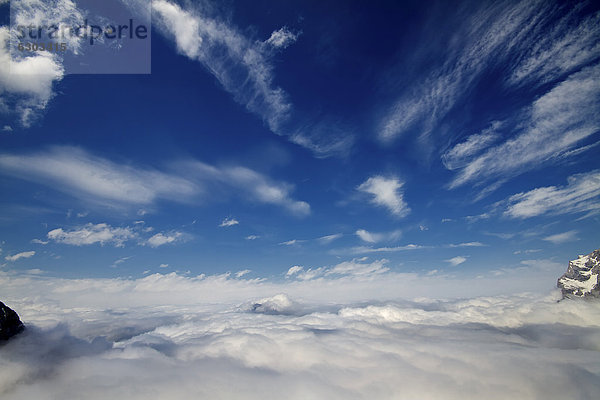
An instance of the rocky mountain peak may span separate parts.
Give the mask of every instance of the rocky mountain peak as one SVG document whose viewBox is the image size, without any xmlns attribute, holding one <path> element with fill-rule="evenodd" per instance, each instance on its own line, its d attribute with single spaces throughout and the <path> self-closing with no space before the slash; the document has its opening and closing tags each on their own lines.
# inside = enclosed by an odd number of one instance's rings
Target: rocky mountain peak
<svg viewBox="0 0 600 400">
<path fill-rule="evenodd" d="M 4 304 L 5 303 L 0 302 L 0 341 L 7 340 L 13 336 L 23 331 L 24 327 L 18 316 L 16 312 Z"/>
<path fill-rule="evenodd" d="M 576 259 L 570 261 L 566 272 L 558 280 L 557 285 L 562 291 L 563 298 L 588 297 L 600 297 L 600 249 L 598 249 L 587 255 L 581 255 Z"/>
</svg>

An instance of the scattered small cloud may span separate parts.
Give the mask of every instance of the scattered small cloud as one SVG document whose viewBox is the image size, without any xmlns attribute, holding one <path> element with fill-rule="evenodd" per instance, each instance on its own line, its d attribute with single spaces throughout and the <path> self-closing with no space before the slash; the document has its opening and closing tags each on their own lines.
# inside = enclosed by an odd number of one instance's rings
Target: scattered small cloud
<svg viewBox="0 0 600 400">
<path fill-rule="evenodd" d="M 35 269 L 29 269 L 25 271 L 26 274 L 31 275 L 42 275 L 46 273 L 47 272 L 43 270 L 38 268 L 33 268 Z"/>
<path fill-rule="evenodd" d="M 159 268 L 168 268 L 169 266 L 169 264 L 163 263 L 159 265 Z"/>
<path fill-rule="evenodd" d="M 273 32 L 272 33 L 268 40 L 265 41 L 265 44 L 277 49 L 281 48 L 285 48 L 287 47 L 296 41 L 299 35 L 292 32 L 286 27 L 283 27 Z"/>
<path fill-rule="evenodd" d="M 487 246 L 487 245 L 477 241 L 472 241 L 474 242 L 466 242 L 455 244 L 451 244 L 444 246 L 447 247 L 452 248 L 471 247 L 483 247 Z"/>
<path fill-rule="evenodd" d="M 34 251 L 24 251 L 26 252 L 21 252 L 13 255 L 11 256 L 7 256 L 6 255 L 5 260 L 13 262 L 23 258 L 29 258 L 35 255 L 37 253 Z"/>
<path fill-rule="evenodd" d="M 286 274 L 286 277 L 290 277 L 291 276 L 299 273 L 305 269 L 301 266 L 293 266 L 289 268 Z"/>
<path fill-rule="evenodd" d="M 548 236 L 543 238 L 543 240 L 548 241 L 554 244 L 559 244 L 579 240 L 577 236 L 577 231 L 573 230 L 565 232 L 556 234 Z"/>
<path fill-rule="evenodd" d="M 457 266 L 463 263 L 468 259 L 462 256 L 455 256 L 455 257 L 448 259 L 444 260 L 449 263 L 453 266 Z"/>
<path fill-rule="evenodd" d="M 336 253 L 359 254 L 377 253 L 398 252 L 410 251 L 415 250 L 429 248 L 429 246 L 426 246 L 414 244 L 408 244 L 408 245 L 388 247 L 377 247 L 359 246 L 353 247 L 349 249 L 336 251 Z"/>
<path fill-rule="evenodd" d="M 245 237 L 245 240 L 255 240 L 260 238 L 260 236 L 258 235 L 249 235 Z"/>
<path fill-rule="evenodd" d="M 245 270 L 241 270 L 235 273 L 235 277 L 238 278 L 240 278 L 248 274 L 252 271 L 248 269 L 243 269 Z"/>
<path fill-rule="evenodd" d="M 166 244 L 170 244 L 182 240 L 184 236 L 182 232 L 178 232 L 174 231 L 169 233 L 158 233 L 149 238 L 146 242 L 149 246 L 155 248 Z"/>
<path fill-rule="evenodd" d="M 32 243 L 38 244 L 45 245 L 49 243 L 49 241 L 45 241 L 35 238 L 31 240 L 31 244 Z"/>
<path fill-rule="evenodd" d="M 290 246 L 304 242 L 304 240 L 295 239 L 291 239 L 293 240 L 290 240 L 279 243 L 279 245 L 283 245 Z"/>
<path fill-rule="evenodd" d="M 341 233 L 336 233 L 338 234 L 334 234 L 323 236 L 317 239 L 321 244 L 328 244 L 335 240 L 336 240 L 342 237 L 344 235 Z"/>
<path fill-rule="evenodd" d="M 527 249 L 525 250 L 518 250 L 513 252 L 514 255 L 523 254 L 528 254 L 540 252 L 543 250 L 539 249 Z"/>
<path fill-rule="evenodd" d="M 137 238 L 138 234 L 128 227 L 113 227 L 105 223 L 94 224 L 89 223 L 83 226 L 69 230 L 59 228 L 49 231 L 47 235 L 48 239 L 56 242 L 70 245 L 81 246 L 98 243 L 102 245 L 111 244 L 117 247 L 123 247 L 126 241 Z"/>
<path fill-rule="evenodd" d="M 355 233 L 360 239 L 366 242 L 371 243 L 375 243 L 383 241 L 393 241 L 399 239 L 402 234 L 401 230 L 390 231 L 392 232 L 379 233 L 369 232 L 363 229 L 358 229 Z"/>
<path fill-rule="evenodd" d="M 220 223 L 219 227 L 229 227 L 240 224 L 239 223 L 239 221 L 234 218 L 227 217 Z"/>
</svg>

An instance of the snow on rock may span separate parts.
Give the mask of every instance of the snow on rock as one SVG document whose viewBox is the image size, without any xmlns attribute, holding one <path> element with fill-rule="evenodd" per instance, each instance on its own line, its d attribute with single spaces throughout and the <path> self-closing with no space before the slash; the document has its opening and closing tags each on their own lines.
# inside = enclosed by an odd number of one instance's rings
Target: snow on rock
<svg viewBox="0 0 600 400">
<path fill-rule="evenodd" d="M 557 285 L 562 290 L 563 298 L 586 297 L 600 297 L 600 282 L 599 278 L 600 272 L 600 248 L 587 255 L 581 255 L 575 260 L 570 261 L 566 273 L 559 278 Z"/>
</svg>

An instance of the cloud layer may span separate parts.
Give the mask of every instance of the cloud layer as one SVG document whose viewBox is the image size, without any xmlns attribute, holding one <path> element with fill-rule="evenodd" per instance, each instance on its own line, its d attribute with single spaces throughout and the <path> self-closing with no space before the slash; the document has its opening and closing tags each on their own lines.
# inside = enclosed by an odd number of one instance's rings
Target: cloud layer
<svg viewBox="0 0 600 400">
<path fill-rule="evenodd" d="M 0 272 L 0 282 L 5 302 L 20 313 L 28 328 L 26 332 L 0 348 L 0 395 L 7 400 L 39 398 L 181 398 L 188 397 L 250 399 L 277 398 L 284 392 L 286 398 L 379 399 L 393 398 L 454 399 L 481 397 L 488 399 L 521 398 L 588 398 L 598 391 L 598 353 L 600 349 L 600 305 L 592 302 L 564 301 L 557 303 L 555 295 L 519 295 L 450 300 L 403 300 L 396 287 L 395 301 L 375 295 L 368 301 L 358 302 L 356 287 L 344 280 L 272 282 L 217 276 L 187 278 L 174 274 L 150 276 L 134 280 L 76 280 L 14 276 Z M 330 268 L 342 272 L 352 270 L 364 286 L 370 282 L 360 272 L 372 277 L 390 273 L 373 270 L 379 264 L 352 261 Z"/>
</svg>

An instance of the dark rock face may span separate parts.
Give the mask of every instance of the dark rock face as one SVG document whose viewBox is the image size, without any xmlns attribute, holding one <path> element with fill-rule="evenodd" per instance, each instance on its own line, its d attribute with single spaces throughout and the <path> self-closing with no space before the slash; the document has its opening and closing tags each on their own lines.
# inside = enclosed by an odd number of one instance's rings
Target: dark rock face
<svg viewBox="0 0 600 400">
<path fill-rule="evenodd" d="M 24 326 L 20 320 L 19 317 L 15 311 L 5 305 L 4 303 L 0 302 L 0 340 L 5 341 L 24 330 Z"/>
<path fill-rule="evenodd" d="M 581 255 L 575 260 L 570 261 L 568 268 L 566 273 L 558 279 L 557 286 L 562 289 L 563 298 L 590 297 L 600 298 L 600 248 L 587 255 Z"/>
</svg>

